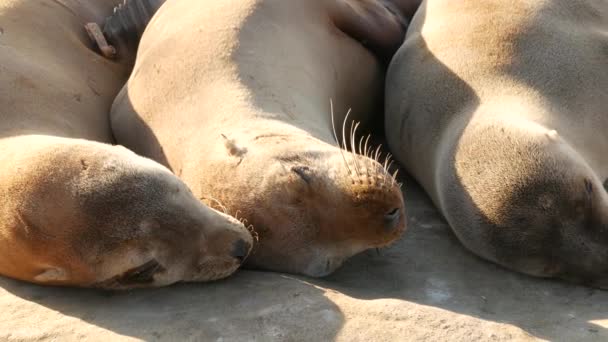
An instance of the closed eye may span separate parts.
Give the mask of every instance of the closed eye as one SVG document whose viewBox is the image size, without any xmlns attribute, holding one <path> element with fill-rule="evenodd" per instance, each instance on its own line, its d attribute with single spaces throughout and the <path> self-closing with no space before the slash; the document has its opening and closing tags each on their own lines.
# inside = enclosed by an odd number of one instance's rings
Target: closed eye
<svg viewBox="0 0 608 342">
<path fill-rule="evenodd" d="M 398 224 L 400 220 L 401 216 L 401 212 L 399 208 L 395 208 L 387 212 L 384 216 L 384 220 L 385 228 L 388 230 L 393 230 Z"/>
<path fill-rule="evenodd" d="M 312 180 L 312 172 L 308 166 L 294 166 L 290 169 L 295 173 L 301 178 L 308 184 L 310 184 Z"/>
</svg>

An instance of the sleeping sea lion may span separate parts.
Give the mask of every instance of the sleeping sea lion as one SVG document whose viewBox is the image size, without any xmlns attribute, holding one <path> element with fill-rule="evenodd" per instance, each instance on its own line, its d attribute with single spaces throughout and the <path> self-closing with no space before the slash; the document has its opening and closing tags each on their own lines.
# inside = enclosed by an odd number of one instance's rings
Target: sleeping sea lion
<svg viewBox="0 0 608 342">
<path fill-rule="evenodd" d="M 120 289 L 165 285 L 180 281 L 203 281 L 226 277 L 237 269 L 252 247 L 252 237 L 241 222 L 232 217 L 203 206 L 182 181 L 161 165 L 118 146 L 110 146 L 112 140 L 108 113 L 113 99 L 128 75 L 128 68 L 119 63 L 104 59 L 92 50 L 82 24 L 89 21 L 101 21 L 111 10 L 113 1 L 0 0 L 0 85 L 0 188 L 0 274 L 22 280 L 42 284 Z"/>
<path fill-rule="evenodd" d="M 360 137 L 355 137 L 352 119 L 365 123 L 374 116 L 382 94 L 384 67 L 380 61 L 390 56 L 403 38 L 406 21 L 390 2 L 365 0 L 234 0 L 223 1 L 180 0 L 165 2 L 149 23 L 140 42 L 134 70 L 128 82 L 114 102 L 111 115 L 113 132 L 118 142 L 171 168 L 199 197 L 221 202 L 229 213 L 247 219 L 259 236 L 259 243 L 246 264 L 251 267 L 323 277 L 334 271 L 349 257 L 369 248 L 385 246 L 399 237 L 406 228 L 405 208 L 400 187 L 393 176 L 387 172 L 388 164 Z M 344 117 L 351 107 L 349 121 Z"/>
<path fill-rule="evenodd" d="M 462 243 L 477 255 L 514 270 L 535 276 L 560 278 L 604 288 L 608 287 L 608 197 L 603 185 L 608 175 L 608 137 L 604 133 L 608 127 L 608 2 L 601 0 L 525 0 L 514 2 L 495 0 L 429 0 L 424 2 L 411 23 L 404 43 L 391 62 L 386 83 L 386 133 L 390 148 L 396 157 L 427 191 Z"/>
</svg>

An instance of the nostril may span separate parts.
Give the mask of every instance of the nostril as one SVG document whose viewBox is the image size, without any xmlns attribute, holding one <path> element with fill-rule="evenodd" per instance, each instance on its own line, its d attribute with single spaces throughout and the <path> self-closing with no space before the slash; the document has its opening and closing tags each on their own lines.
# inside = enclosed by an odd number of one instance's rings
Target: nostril
<svg viewBox="0 0 608 342">
<path fill-rule="evenodd" d="M 401 212 L 399 208 L 395 208 L 391 210 L 386 214 L 385 213 L 384 219 L 385 229 L 389 230 L 393 230 L 398 224 L 400 220 Z"/>
<path fill-rule="evenodd" d="M 232 252 L 232 256 L 237 259 L 241 262 L 243 262 L 247 256 L 251 247 L 249 243 L 244 240 L 240 239 L 239 240 L 235 242 L 233 248 Z"/>
</svg>

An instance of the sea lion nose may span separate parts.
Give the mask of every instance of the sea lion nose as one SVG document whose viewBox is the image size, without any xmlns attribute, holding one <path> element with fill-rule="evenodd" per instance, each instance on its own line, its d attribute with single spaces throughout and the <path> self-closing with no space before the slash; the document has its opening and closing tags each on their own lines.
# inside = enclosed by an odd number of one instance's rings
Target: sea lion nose
<svg viewBox="0 0 608 342">
<path fill-rule="evenodd" d="M 384 215 L 384 226 L 387 231 L 391 231 L 395 229 L 400 221 L 401 215 L 401 210 L 398 208 L 394 208 Z"/>
<path fill-rule="evenodd" d="M 250 251 L 251 245 L 243 239 L 240 239 L 234 243 L 232 251 L 232 256 L 237 259 L 242 263 L 245 259 Z"/>
</svg>

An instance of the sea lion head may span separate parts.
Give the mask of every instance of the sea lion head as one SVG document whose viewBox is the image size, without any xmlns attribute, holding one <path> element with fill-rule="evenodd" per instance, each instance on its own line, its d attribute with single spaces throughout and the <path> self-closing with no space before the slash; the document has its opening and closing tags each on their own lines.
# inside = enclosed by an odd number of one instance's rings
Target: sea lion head
<svg viewBox="0 0 608 342">
<path fill-rule="evenodd" d="M 238 216 L 245 218 L 259 236 L 259 241 L 246 266 L 314 276 L 324 276 L 333 272 L 348 258 L 367 249 L 385 246 L 399 237 L 406 228 L 404 202 L 400 186 L 388 171 L 388 163 L 379 163 L 379 149 L 373 150 L 361 139 L 357 145 L 351 140 L 351 152 L 302 132 L 291 134 L 261 133 L 250 139 L 246 146 L 228 139 L 227 149 L 232 153 L 240 151 L 234 155 L 233 168 L 227 172 L 225 167 L 221 169 L 227 185 L 219 195 L 231 212 L 239 210 Z"/>
<path fill-rule="evenodd" d="M 85 226 L 94 228 L 84 229 L 80 241 L 91 246 L 91 255 L 103 255 L 98 272 L 101 276 L 96 287 L 117 289 L 168 285 L 175 282 L 208 281 L 224 278 L 235 272 L 248 255 L 253 244 L 251 234 L 242 223 L 233 217 L 204 205 L 195 197 L 187 186 L 167 169 L 161 165 L 123 149 L 102 158 L 93 156 L 83 159 L 82 176 L 75 187 L 82 214 L 79 221 Z"/>
</svg>

